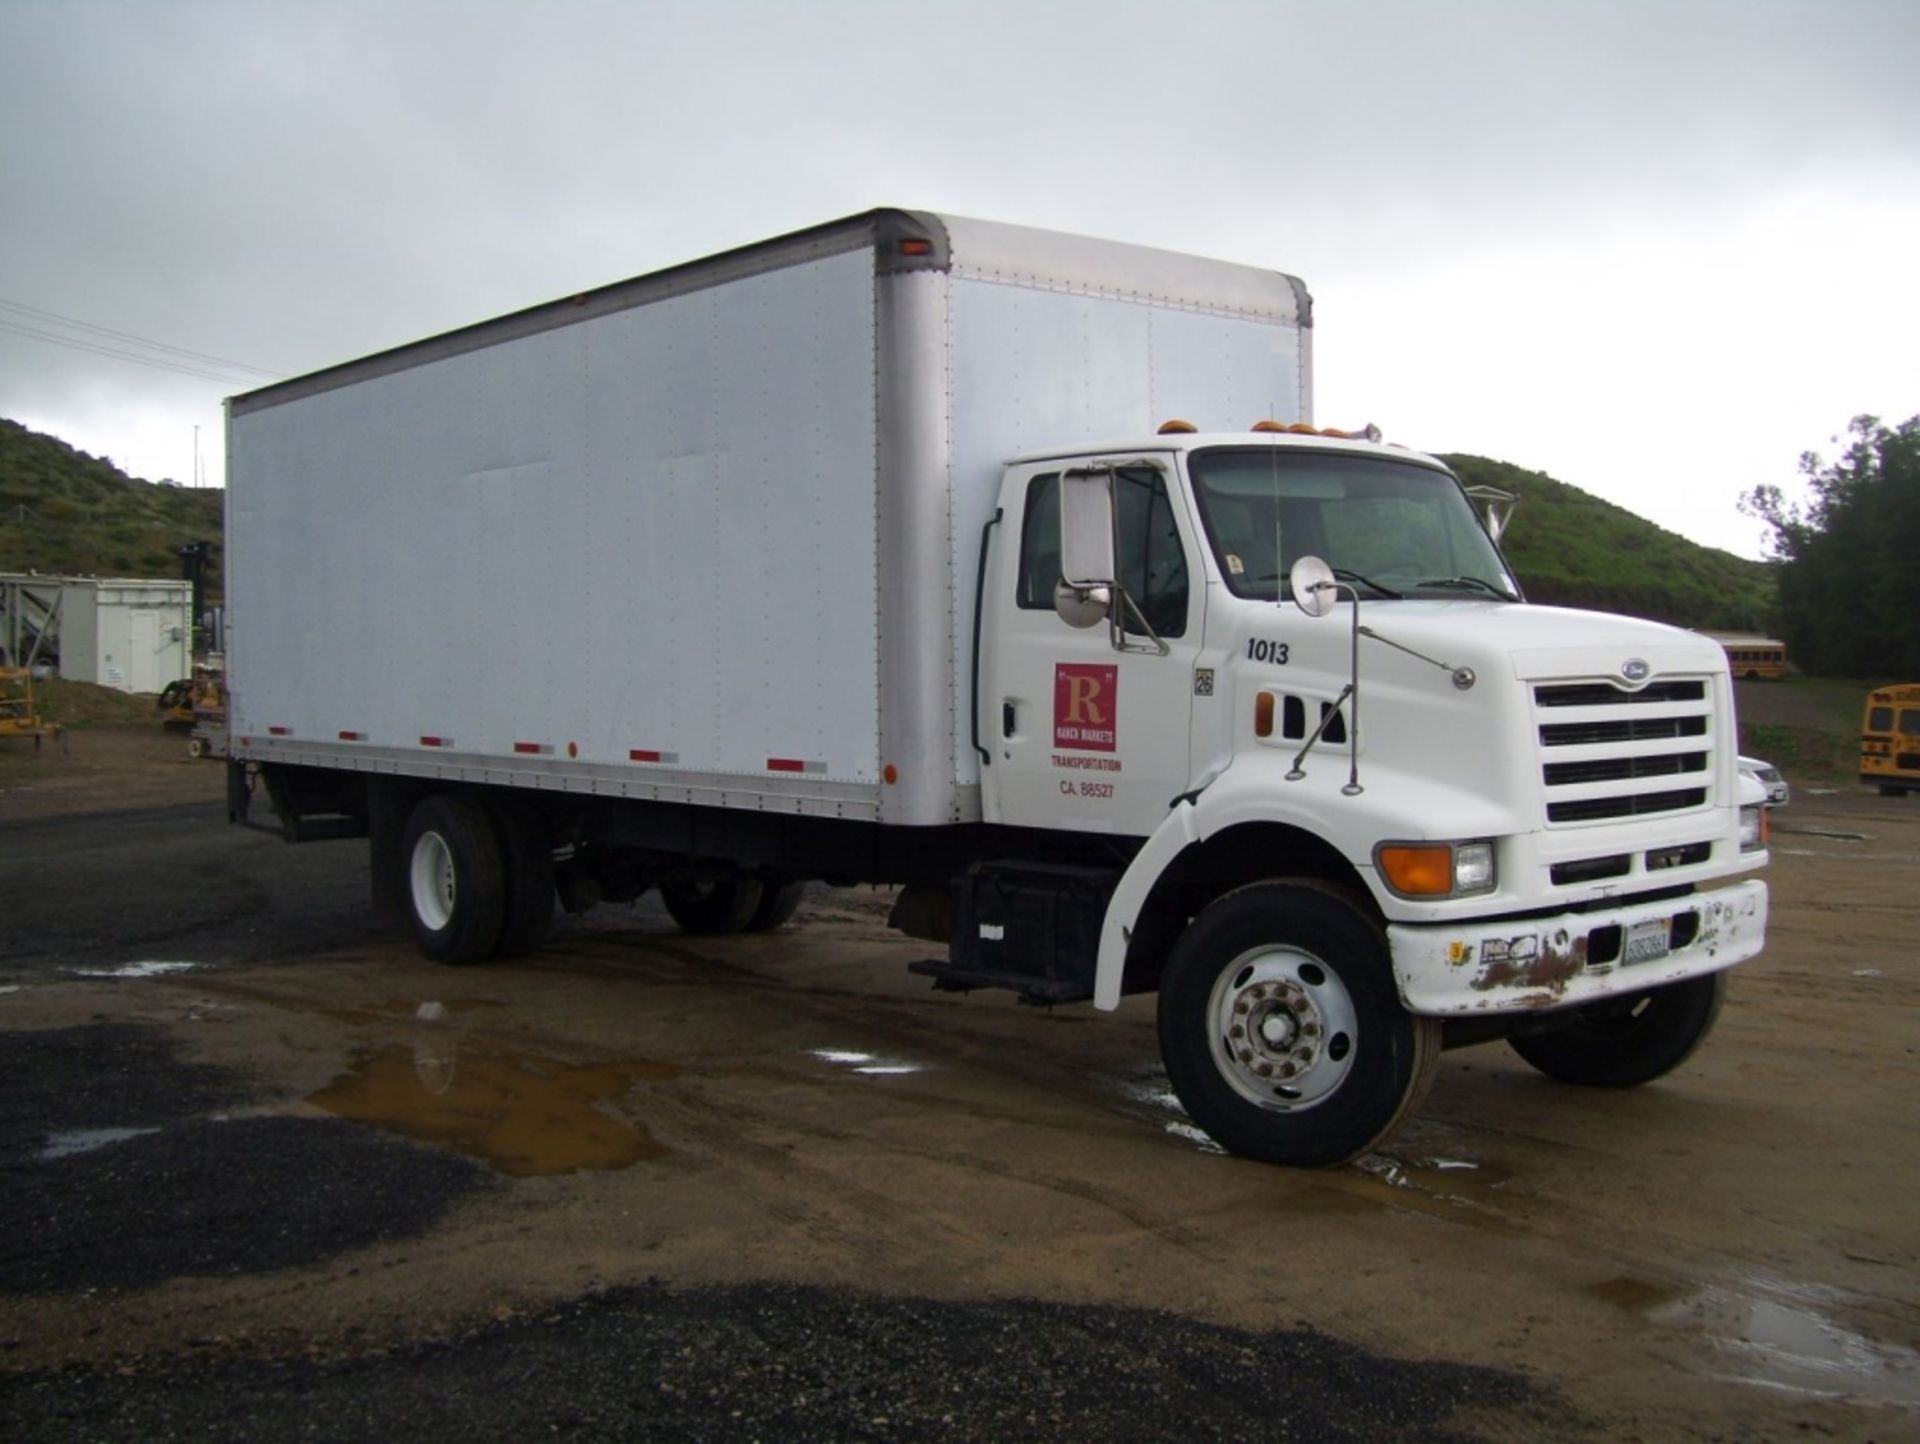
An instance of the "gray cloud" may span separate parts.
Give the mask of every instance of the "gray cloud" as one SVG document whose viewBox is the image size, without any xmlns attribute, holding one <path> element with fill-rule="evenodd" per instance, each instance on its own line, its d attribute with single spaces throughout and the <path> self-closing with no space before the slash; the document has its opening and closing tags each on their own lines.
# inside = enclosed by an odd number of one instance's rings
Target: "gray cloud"
<svg viewBox="0 0 1920 1444">
<path fill-rule="evenodd" d="M 1916 196 L 1920 93 L 1906 72 L 1920 47 L 1920 8 L 1908 3 L 1469 3 L 911 4 L 95 3 L 0 3 L 0 296 L 267 367 L 303 370 L 569 291 L 880 203 L 925 205 L 1261 262 L 1304 273 L 1328 301 L 1496 255 L 1555 255 L 1615 234 L 1653 266 L 1666 236 L 1730 238 L 1765 199 L 1814 186 L 1826 197 Z M 112 432 L 116 415 L 216 427 L 218 388 L 0 333 L 0 412 Z M 1575 462 L 1516 457 L 1577 474 Z"/>
</svg>

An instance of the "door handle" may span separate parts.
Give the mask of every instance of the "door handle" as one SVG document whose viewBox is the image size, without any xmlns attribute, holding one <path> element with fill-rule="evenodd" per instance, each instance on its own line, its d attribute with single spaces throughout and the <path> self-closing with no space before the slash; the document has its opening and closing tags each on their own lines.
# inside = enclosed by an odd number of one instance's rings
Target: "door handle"
<svg viewBox="0 0 1920 1444">
<path fill-rule="evenodd" d="M 1002 710 L 1002 726 L 1003 738 L 1012 738 L 1017 732 L 1017 715 L 1016 704 L 1012 701 L 1003 701 Z"/>
</svg>

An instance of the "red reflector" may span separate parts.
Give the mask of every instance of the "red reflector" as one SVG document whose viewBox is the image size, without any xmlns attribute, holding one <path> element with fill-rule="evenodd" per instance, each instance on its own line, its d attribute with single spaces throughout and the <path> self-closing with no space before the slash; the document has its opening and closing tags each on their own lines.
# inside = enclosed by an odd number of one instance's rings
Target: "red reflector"
<svg viewBox="0 0 1920 1444">
<path fill-rule="evenodd" d="M 766 765 L 769 771 L 784 772 L 803 772 L 807 769 L 805 762 L 799 759 L 769 758 Z"/>
<path fill-rule="evenodd" d="M 901 254 L 909 256 L 923 256 L 931 254 L 932 246 L 930 241 L 923 239 L 905 239 L 900 242 L 899 249 Z"/>
<path fill-rule="evenodd" d="M 661 754 L 658 750 L 638 749 L 632 749 L 629 754 L 630 760 L 641 762 L 661 762 Z"/>
<path fill-rule="evenodd" d="M 291 729 L 284 726 L 270 725 L 268 729 L 269 736 L 287 736 L 291 735 Z"/>
<path fill-rule="evenodd" d="M 358 731 L 343 730 L 338 733 L 339 740 L 350 741 L 357 741 L 365 739 L 365 734 Z"/>
<path fill-rule="evenodd" d="M 422 736 L 420 739 L 420 745 L 428 747 L 441 747 L 447 745 L 446 739 L 436 736 Z"/>
<path fill-rule="evenodd" d="M 530 742 L 514 742 L 513 747 L 514 753 L 538 755 L 543 751 L 541 744 Z"/>
</svg>

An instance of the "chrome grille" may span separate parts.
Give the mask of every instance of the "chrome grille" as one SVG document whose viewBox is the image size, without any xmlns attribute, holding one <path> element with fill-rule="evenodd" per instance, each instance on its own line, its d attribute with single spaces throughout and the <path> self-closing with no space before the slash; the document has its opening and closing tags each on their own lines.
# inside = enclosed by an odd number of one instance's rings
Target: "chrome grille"
<svg viewBox="0 0 1920 1444">
<path fill-rule="evenodd" d="M 1565 826 L 1684 811 L 1707 806 L 1711 800 L 1712 757 L 1718 740 L 1713 723 L 1710 687 L 1704 678 L 1660 680 L 1633 691 L 1606 680 L 1541 683 L 1533 689 L 1548 825 Z"/>
</svg>

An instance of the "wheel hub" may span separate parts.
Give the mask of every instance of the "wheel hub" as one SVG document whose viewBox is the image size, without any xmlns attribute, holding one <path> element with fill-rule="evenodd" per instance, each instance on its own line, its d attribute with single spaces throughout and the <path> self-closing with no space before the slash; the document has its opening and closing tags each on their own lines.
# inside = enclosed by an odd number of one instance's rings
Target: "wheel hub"
<svg viewBox="0 0 1920 1444">
<path fill-rule="evenodd" d="M 1352 1001 L 1336 974 L 1312 955 L 1295 949 L 1275 948 L 1250 951 L 1223 971 L 1213 991 L 1210 1013 L 1214 1023 L 1213 1054 L 1222 1076 L 1241 1095 L 1267 1109 L 1290 1110 L 1312 1106 L 1337 1089 L 1350 1068 L 1357 1029 Z"/>
</svg>

